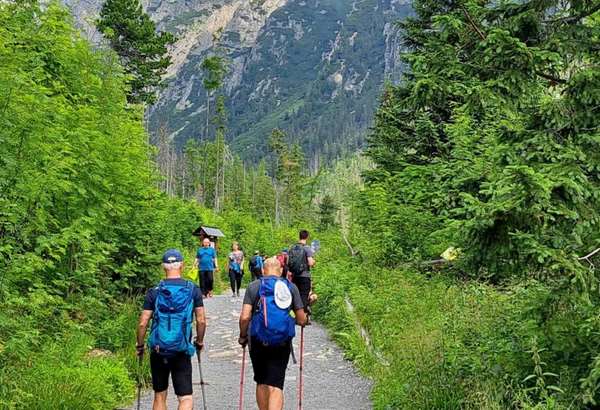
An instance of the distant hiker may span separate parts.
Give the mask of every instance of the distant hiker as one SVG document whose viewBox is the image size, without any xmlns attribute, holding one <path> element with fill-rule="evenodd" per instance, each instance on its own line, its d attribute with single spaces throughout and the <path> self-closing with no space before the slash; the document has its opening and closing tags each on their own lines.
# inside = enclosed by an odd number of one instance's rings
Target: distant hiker
<svg viewBox="0 0 600 410">
<path fill-rule="evenodd" d="M 279 261 L 282 268 L 282 275 L 280 276 L 288 278 L 288 280 L 291 280 L 291 277 L 288 277 L 288 269 L 287 265 L 288 261 L 288 250 L 289 249 L 285 248 L 277 255 L 278 262 Z"/>
<path fill-rule="evenodd" d="M 315 264 L 313 249 L 307 243 L 309 236 L 309 232 L 303 229 L 299 233 L 299 242 L 290 247 L 288 253 L 288 268 L 292 276 L 293 283 L 298 287 L 306 312 L 310 315 L 310 295 L 312 288 L 311 269 Z"/>
<path fill-rule="evenodd" d="M 243 273 L 244 253 L 240 250 L 238 242 L 232 242 L 232 252 L 228 256 L 228 271 L 230 280 L 230 284 L 233 295 L 231 296 L 239 296 L 239 292 L 241 285 Z"/>
<path fill-rule="evenodd" d="M 154 393 L 153 410 L 166 410 L 167 392 L 170 374 L 175 392 L 179 401 L 179 410 L 191 410 L 193 406 L 192 369 L 191 358 L 197 350 L 202 350 L 206 324 L 202 296 L 199 288 L 192 282 L 181 277 L 184 265 L 182 255 L 178 250 L 172 249 L 164 253 L 162 260 L 166 278 L 159 283 L 157 287 L 150 289 L 146 294 L 137 332 L 137 355 L 143 356 L 145 347 L 144 342 L 149 321 L 152 319 L 152 325 L 148 341 L 153 389 Z M 192 344 L 192 331 L 193 315 L 195 315 L 197 337 Z"/>
<path fill-rule="evenodd" d="M 251 273 L 252 279 L 253 280 L 257 279 L 263 276 L 263 271 L 264 267 L 263 266 L 264 264 L 263 259 L 258 250 L 256 250 L 253 256 L 250 260 L 249 265 L 249 269 Z"/>
<path fill-rule="evenodd" d="M 254 372 L 254 379 L 257 384 L 256 395 L 257 404 L 260 410 L 281 410 L 283 406 L 283 390 L 286 370 L 291 352 L 291 341 L 295 334 L 295 323 L 303 327 L 306 322 L 306 315 L 303 309 L 302 301 L 297 287 L 286 279 L 281 277 L 281 267 L 279 262 L 275 257 L 265 260 L 264 277 L 249 284 L 245 294 L 239 322 L 240 329 L 239 342 L 242 346 L 246 347 L 250 334 L 250 356 Z M 295 319 L 290 316 L 290 311 L 294 311 Z"/>
<path fill-rule="evenodd" d="M 202 247 L 197 250 L 196 258 L 194 264 L 194 269 L 199 268 L 199 283 L 204 297 L 212 297 L 214 280 L 214 270 L 218 271 L 218 264 L 216 250 L 211 245 L 211 241 L 207 238 L 202 239 Z"/>
</svg>

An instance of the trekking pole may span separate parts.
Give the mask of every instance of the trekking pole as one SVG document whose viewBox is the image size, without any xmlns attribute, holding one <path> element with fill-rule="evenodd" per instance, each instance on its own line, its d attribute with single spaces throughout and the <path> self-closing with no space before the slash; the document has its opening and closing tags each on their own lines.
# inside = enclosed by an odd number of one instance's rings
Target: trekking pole
<svg viewBox="0 0 600 410">
<path fill-rule="evenodd" d="M 202 397 L 203 409 L 206 410 L 207 408 L 206 404 L 205 387 L 205 383 L 203 377 L 201 362 L 201 352 L 202 351 L 198 350 L 196 352 L 197 356 L 199 371 L 200 377 L 200 381 Z"/>
<path fill-rule="evenodd" d="M 246 346 L 243 347 L 242 366 L 241 372 L 240 387 L 239 408 L 239 410 L 243 410 L 243 406 L 244 386 L 245 369 L 246 353 Z"/>
<path fill-rule="evenodd" d="M 137 379 L 137 410 L 141 410 L 141 378 L 140 376 L 141 370 L 143 363 L 143 357 L 141 354 L 138 358 Z"/>
<path fill-rule="evenodd" d="M 304 348 L 304 326 L 301 327 L 300 350 L 300 357 L 299 374 L 298 397 L 298 410 L 302 410 L 303 392 L 303 370 L 304 362 L 303 358 Z"/>
</svg>

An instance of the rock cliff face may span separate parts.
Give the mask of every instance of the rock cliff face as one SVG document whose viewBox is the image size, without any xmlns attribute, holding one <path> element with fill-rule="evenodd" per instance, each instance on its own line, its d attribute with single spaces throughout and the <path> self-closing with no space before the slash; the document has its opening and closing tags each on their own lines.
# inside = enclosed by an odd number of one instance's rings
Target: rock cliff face
<svg viewBox="0 0 600 410">
<path fill-rule="evenodd" d="M 360 146 L 378 100 L 384 81 L 397 81 L 402 68 L 400 63 L 401 37 L 395 23 L 410 13 L 410 0 L 146 0 L 143 5 L 161 29 L 175 33 L 179 39 L 172 51 L 174 65 L 168 71 L 168 85 L 150 112 L 151 129 L 165 128 L 180 147 L 188 138 L 204 138 L 206 133 L 206 93 L 203 89 L 201 63 L 206 56 L 216 52 L 224 54 L 227 58 L 229 70 L 224 88 L 229 115 L 229 139 L 238 152 L 247 158 L 257 158 L 264 150 L 271 130 L 275 127 L 285 129 L 293 140 L 300 141 L 311 156 L 333 157 Z M 99 40 L 92 23 L 103 0 L 64 0 L 74 13 L 87 36 Z M 216 43 L 212 40 L 216 33 L 220 33 Z"/>
</svg>

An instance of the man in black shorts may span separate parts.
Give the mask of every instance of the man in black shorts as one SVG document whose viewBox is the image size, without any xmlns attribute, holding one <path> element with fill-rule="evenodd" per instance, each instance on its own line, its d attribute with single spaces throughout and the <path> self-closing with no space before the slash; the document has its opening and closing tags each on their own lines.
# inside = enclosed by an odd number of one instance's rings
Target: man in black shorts
<svg viewBox="0 0 600 410">
<path fill-rule="evenodd" d="M 265 345 L 254 335 L 250 335 L 250 355 L 254 372 L 254 380 L 257 384 L 256 393 L 257 404 L 260 410 L 274 410 L 283 409 L 283 391 L 285 376 L 291 350 L 291 339 L 276 345 Z M 239 343 L 243 346 L 247 346 L 249 339 L 248 329 L 254 314 L 258 313 L 257 307 L 260 299 L 259 291 L 261 287 L 260 279 L 249 284 L 245 294 L 239 323 L 240 329 Z M 287 297 L 291 298 L 289 308 L 294 311 L 296 324 L 304 326 L 306 322 L 306 315 L 304 311 L 301 297 L 296 286 L 290 283 Z M 265 279 L 270 276 L 281 277 L 281 266 L 279 261 L 274 257 L 265 261 L 264 268 L 264 275 Z M 278 279 L 287 282 L 286 279 Z"/>
<path fill-rule="evenodd" d="M 193 307 L 188 306 L 188 310 L 183 313 L 190 312 L 189 321 L 185 318 L 188 327 L 180 325 L 172 327 L 181 333 L 181 346 L 185 348 L 181 351 L 170 352 L 161 351 L 157 345 L 151 353 L 150 360 L 154 397 L 153 410 L 166 410 L 167 391 L 169 383 L 169 374 L 172 379 L 175 393 L 179 401 L 179 410 L 193 410 L 192 368 L 191 357 L 194 353 L 194 347 L 198 352 L 202 350 L 206 324 L 205 315 L 201 291 L 196 285 L 189 281 L 184 280 L 181 276 L 184 267 L 182 254 L 176 250 L 168 250 L 163 257 L 163 267 L 167 276 L 159 286 L 151 289 L 147 292 L 139 322 L 137 334 L 137 350 L 139 357 L 143 356 L 145 347 L 144 343 L 147 327 L 151 318 L 156 322 L 162 313 L 154 315 L 161 286 L 170 290 L 185 288 L 185 292 L 190 292 L 185 300 L 189 300 Z M 196 323 L 196 338 L 192 347 L 191 340 L 191 311 L 195 315 Z M 149 342 L 151 347 L 153 343 L 154 327 Z M 173 316 L 174 323 L 179 317 Z"/>
</svg>

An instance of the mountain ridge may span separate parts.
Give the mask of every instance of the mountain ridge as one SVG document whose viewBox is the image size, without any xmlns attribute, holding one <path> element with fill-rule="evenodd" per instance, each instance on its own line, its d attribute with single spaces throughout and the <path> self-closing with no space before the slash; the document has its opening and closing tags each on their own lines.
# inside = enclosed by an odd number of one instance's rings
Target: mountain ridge
<svg viewBox="0 0 600 410">
<path fill-rule="evenodd" d="M 400 61 L 401 35 L 394 23 L 410 13 L 410 0 L 252 0 L 212 0 L 203 2 L 183 0 L 147 0 L 142 3 L 160 30 L 173 32 L 179 38 L 172 50 L 173 63 L 166 78 L 166 88 L 160 93 L 157 103 L 148 110 L 150 130 L 165 130 L 176 145 L 181 148 L 189 138 L 202 139 L 208 138 L 206 127 L 206 94 L 202 82 L 203 74 L 199 66 L 205 57 L 216 52 L 225 55 L 229 70 L 223 89 L 227 103 L 229 129 L 227 139 L 241 156 L 249 160 L 261 157 L 265 150 L 268 136 L 273 128 L 281 128 L 289 134 L 291 142 L 299 142 L 310 158 L 321 157 L 331 159 L 360 148 L 372 119 L 384 81 L 397 82 L 402 69 Z M 91 23 L 101 6 L 102 0 L 62 0 L 73 12 L 85 35 L 99 42 Z M 214 44 L 213 36 L 219 32 L 220 40 Z"/>
</svg>

